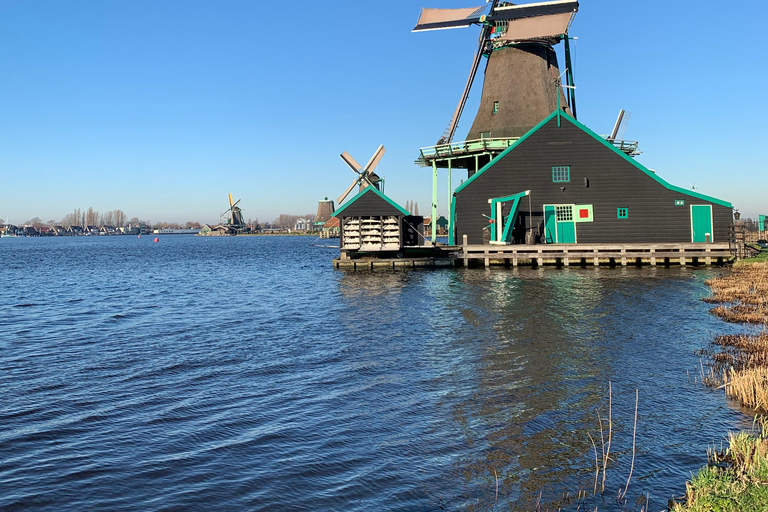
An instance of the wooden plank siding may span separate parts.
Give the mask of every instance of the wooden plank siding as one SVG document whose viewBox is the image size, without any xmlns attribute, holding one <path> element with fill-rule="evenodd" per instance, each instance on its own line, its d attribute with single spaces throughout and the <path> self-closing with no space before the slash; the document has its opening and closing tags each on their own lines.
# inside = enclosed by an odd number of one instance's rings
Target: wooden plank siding
<svg viewBox="0 0 768 512">
<path fill-rule="evenodd" d="M 470 244 L 483 244 L 483 229 L 489 222 L 483 215 L 490 215 L 489 198 L 501 197 L 529 190 L 532 207 L 530 212 L 528 197 L 520 202 L 520 228 L 516 234 L 524 233 L 523 228 L 543 222 L 543 205 L 572 204 L 593 206 L 594 221 L 576 223 L 577 243 L 692 243 L 691 205 L 712 205 L 714 236 L 712 242 L 728 242 L 733 209 L 686 192 L 670 189 L 636 166 L 616 150 L 606 145 L 566 116 L 562 116 L 560 128 L 554 115 L 492 163 L 455 193 L 455 215 L 456 241 L 466 234 Z M 565 183 L 553 182 L 552 171 L 553 166 L 570 166 L 570 181 Z M 617 208 L 628 208 L 628 219 L 617 218 Z M 675 200 L 683 200 L 685 205 L 676 205 Z"/>
</svg>

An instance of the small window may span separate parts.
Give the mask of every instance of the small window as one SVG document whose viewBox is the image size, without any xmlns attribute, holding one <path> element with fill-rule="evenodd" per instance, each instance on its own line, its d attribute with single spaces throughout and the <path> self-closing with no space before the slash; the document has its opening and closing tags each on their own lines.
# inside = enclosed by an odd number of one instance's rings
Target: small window
<svg viewBox="0 0 768 512">
<path fill-rule="evenodd" d="M 625 219 L 628 218 L 628 208 L 624 207 L 621 207 L 617 208 L 617 218 L 621 219 Z"/>
<path fill-rule="evenodd" d="M 489 131 L 479 132 L 479 138 L 482 139 L 490 139 L 491 135 L 491 132 Z"/>
<path fill-rule="evenodd" d="M 573 221 L 573 210 L 572 206 L 556 206 L 556 222 L 564 222 Z"/>
<path fill-rule="evenodd" d="M 493 106 L 493 112 L 491 113 L 495 114 L 498 112 L 499 102 L 500 101 L 494 101 Z"/>
<path fill-rule="evenodd" d="M 679 199 L 677 200 L 675 200 L 675 205 L 678 206 L 684 206 L 685 204 L 685 200 Z"/>
<path fill-rule="evenodd" d="M 552 178 L 553 182 L 570 182 L 570 166 L 556 166 L 552 168 Z"/>
</svg>

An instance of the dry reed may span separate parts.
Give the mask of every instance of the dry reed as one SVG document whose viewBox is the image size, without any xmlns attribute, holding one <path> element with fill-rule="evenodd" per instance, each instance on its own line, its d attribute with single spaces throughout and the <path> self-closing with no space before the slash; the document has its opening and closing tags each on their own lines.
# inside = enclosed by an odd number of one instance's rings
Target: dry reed
<svg viewBox="0 0 768 512">
<path fill-rule="evenodd" d="M 755 263 L 733 268 L 729 274 L 706 281 L 707 285 L 711 288 L 713 295 L 702 299 L 708 303 L 716 303 L 720 305 L 712 309 L 711 313 L 729 322 L 763 323 L 768 325 L 768 263 Z"/>
</svg>

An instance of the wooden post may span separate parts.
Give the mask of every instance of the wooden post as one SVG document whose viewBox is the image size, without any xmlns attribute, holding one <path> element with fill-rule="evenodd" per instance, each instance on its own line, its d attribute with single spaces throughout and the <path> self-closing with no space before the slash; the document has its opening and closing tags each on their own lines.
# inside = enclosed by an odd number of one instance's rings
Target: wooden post
<svg viewBox="0 0 768 512">
<path fill-rule="evenodd" d="M 627 266 L 627 262 L 626 249 L 625 247 L 622 247 L 621 252 L 622 255 L 621 260 L 621 265 L 623 266 Z"/>
<path fill-rule="evenodd" d="M 463 246 L 462 251 L 463 249 L 463 263 L 465 268 L 468 267 L 468 263 L 467 244 L 467 236 L 465 233 L 463 236 Z"/>
<path fill-rule="evenodd" d="M 685 251 L 684 247 L 681 246 L 680 249 L 680 264 L 681 266 L 685 266 L 686 264 Z"/>
<path fill-rule="evenodd" d="M 656 266 L 655 248 L 651 248 L 650 251 L 651 256 L 650 258 L 650 262 L 651 266 Z"/>
<path fill-rule="evenodd" d="M 484 251 L 484 263 L 485 267 L 489 267 L 490 265 L 489 252 L 487 248 Z"/>
<path fill-rule="evenodd" d="M 570 260 L 568 256 L 568 250 L 567 246 L 564 250 L 564 255 L 563 262 L 564 266 L 568 267 L 570 262 Z"/>
<path fill-rule="evenodd" d="M 599 251 L 597 250 L 599 249 L 593 249 L 593 252 L 595 255 L 593 259 L 593 264 L 595 267 L 599 267 L 599 257 L 597 256 Z"/>
<path fill-rule="evenodd" d="M 512 263 L 513 267 L 517 267 L 518 265 L 518 256 L 517 249 L 515 248 L 513 248 L 513 252 Z"/>
<path fill-rule="evenodd" d="M 706 253 L 705 264 L 710 267 L 712 259 L 711 258 L 711 248 L 709 247 L 707 247 L 705 251 Z"/>
<path fill-rule="evenodd" d="M 542 250 L 540 247 L 538 250 L 538 255 L 537 262 L 538 266 L 543 266 L 543 263 Z"/>
</svg>

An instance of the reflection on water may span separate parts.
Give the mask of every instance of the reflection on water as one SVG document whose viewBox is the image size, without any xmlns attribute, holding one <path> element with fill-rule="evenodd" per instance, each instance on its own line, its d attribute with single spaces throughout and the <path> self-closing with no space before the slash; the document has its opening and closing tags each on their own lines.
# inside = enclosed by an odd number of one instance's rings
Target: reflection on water
<svg viewBox="0 0 768 512">
<path fill-rule="evenodd" d="M 614 499 L 629 475 L 635 390 L 639 390 L 637 454 L 626 506 L 639 510 L 638 500 L 647 493 L 653 511 L 663 508 L 671 495 L 683 493 L 685 480 L 705 462 L 707 446 L 747 421 L 723 397 L 692 382 L 700 364 L 694 350 L 705 346 L 714 334 L 736 329 L 708 315 L 703 281 L 716 270 L 680 268 L 459 269 L 340 272 L 331 268 L 332 251 L 310 247 L 311 239 L 296 237 L 199 239 L 165 237 L 159 245 L 126 237 L 67 240 L 23 239 L 0 246 L 0 286 L 0 385 L 8 399 L 0 403 L 0 482 L 0 509 L 111 510 L 226 509 L 241 510 L 477 510 L 577 510 L 577 501 L 563 498 L 593 488 L 595 459 L 590 434 L 600 446 L 599 416 L 608 416 L 608 382 L 613 383 L 613 438 L 604 499 L 589 497 L 580 510 L 619 510 Z"/>
</svg>

